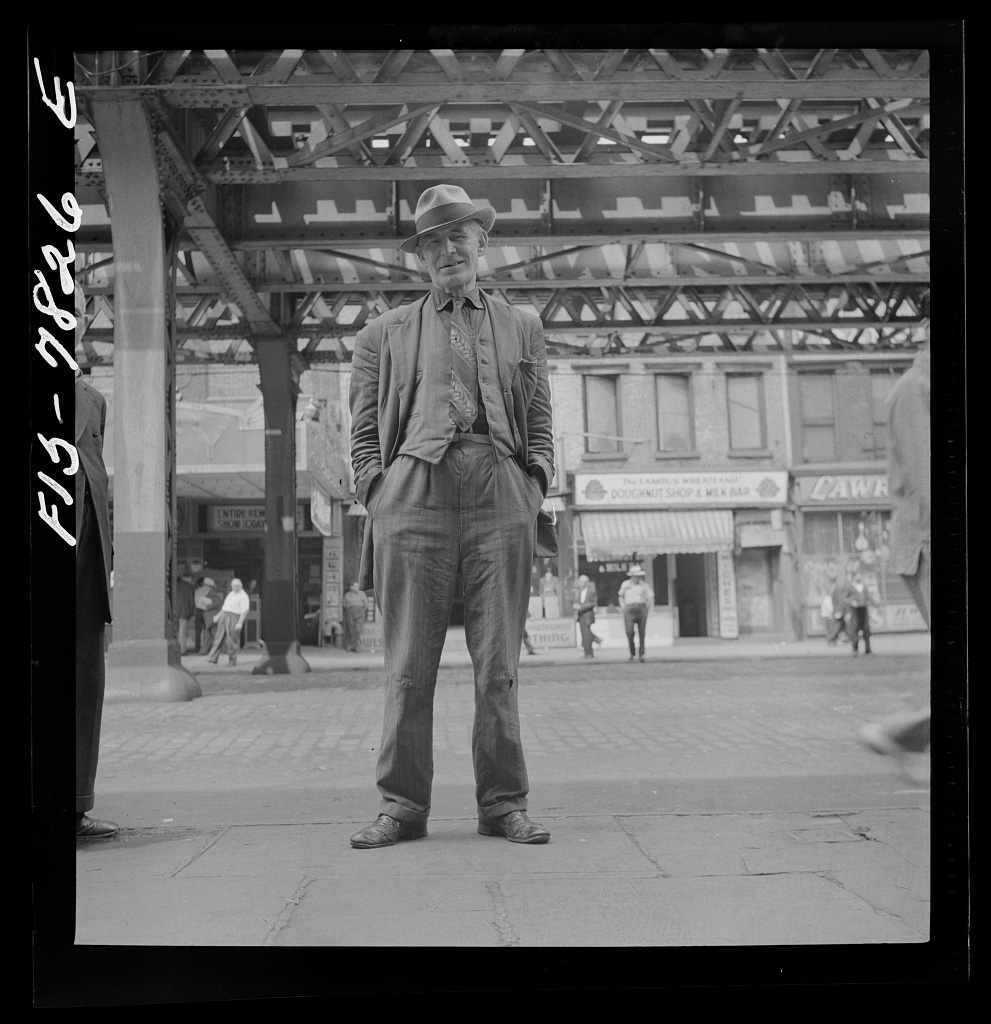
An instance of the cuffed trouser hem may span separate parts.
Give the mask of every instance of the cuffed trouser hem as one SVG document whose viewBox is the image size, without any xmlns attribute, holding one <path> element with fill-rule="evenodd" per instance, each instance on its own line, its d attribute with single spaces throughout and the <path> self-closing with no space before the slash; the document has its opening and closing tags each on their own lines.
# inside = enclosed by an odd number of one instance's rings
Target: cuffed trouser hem
<svg viewBox="0 0 991 1024">
<path fill-rule="evenodd" d="M 525 812 L 527 809 L 527 800 L 522 800 L 510 801 L 506 800 L 485 808 L 478 807 L 477 815 L 479 821 L 487 821 L 500 817 L 513 811 L 521 811 Z"/>
<path fill-rule="evenodd" d="M 400 804 L 385 800 L 381 802 L 378 813 L 387 815 L 399 821 L 414 823 L 426 823 L 429 816 L 429 811 L 425 813 L 416 811 Z"/>
<path fill-rule="evenodd" d="M 86 797 L 76 797 L 75 806 L 75 811 L 76 815 L 85 813 L 92 809 L 95 804 L 95 795 L 92 794 Z"/>
</svg>

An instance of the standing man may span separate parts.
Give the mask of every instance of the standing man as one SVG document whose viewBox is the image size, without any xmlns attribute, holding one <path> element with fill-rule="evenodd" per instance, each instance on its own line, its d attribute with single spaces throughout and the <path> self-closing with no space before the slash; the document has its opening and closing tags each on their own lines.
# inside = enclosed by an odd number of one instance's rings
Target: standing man
<svg viewBox="0 0 991 1024">
<path fill-rule="evenodd" d="M 850 613 L 848 632 L 851 640 L 853 656 L 857 656 L 860 636 L 863 635 L 865 655 L 871 655 L 871 635 L 869 619 L 869 607 L 874 603 L 861 571 L 857 568 L 843 592 L 842 608 Z"/>
<path fill-rule="evenodd" d="M 368 602 L 367 595 L 359 588 L 359 583 L 355 580 L 343 598 L 344 616 L 345 650 L 359 652 L 362 632 L 366 617 Z"/>
<path fill-rule="evenodd" d="M 218 662 L 221 644 L 225 642 L 230 666 L 235 666 L 240 642 L 240 631 L 250 608 L 250 601 L 240 579 L 234 578 L 231 582 L 231 589 L 225 598 L 216 621 L 216 632 L 211 650 L 208 655 L 208 660 L 215 664 Z"/>
<path fill-rule="evenodd" d="M 589 658 L 594 657 L 593 643 L 596 639 L 591 627 L 595 620 L 595 609 L 597 602 L 597 595 L 596 588 L 588 576 L 583 574 L 578 577 L 573 606 L 581 635 L 584 657 Z"/>
<path fill-rule="evenodd" d="M 897 383 L 888 399 L 890 438 L 889 471 L 889 493 L 894 505 L 890 525 L 890 547 L 889 566 L 902 576 L 925 622 L 927 629 L 931 629 L 931 497 L 930 470 L 931 448 L 930 419 L 930 351 L 928 339 L 910 368 Z M 861 741 L 874 751 L 895 757 L 904 765 L 907 755 L 923 754 L 930 745 L 931 710 L 928 700 L 919 700 L 920 707 L 890 717 L 882 722 L 866 726 L 860 732 Z"/>
<path fill-rule="evenodd" d="M 117 824 L 90 818 L 87 813 L 95 804 L 95 781 L 98 759 L 105 685 L 105 625 L 111 621 L 112 542 L 109 512 L 108 475 L 103 458 L 106 401 L 102 394 L 84 381 L 82 371 L 77 368 L 75 378 L 75 420 L 74 441 L 80 465 L 75 477 L 75 531 L 76 543 L 75 612 L 75 697 L 76 709 L 75 810 L 77 839 L 97 839 L 112 836 L 120 830 Z M 77 283 L 75 289 L 76 341 L 77 350 L 87 327 L 85 297 Z"/>
<path fill-rule="evenodd" d="M 438 184 L 421 194 L 415 212 L 416 234 L 402 244 L 429 273 L 433 288 L 424 298 L 381 315 L 356 335 L 350 391 L 352 460 L 357 496 L 367 510 L 359 583 L 374 590 L 382 615 L 386 678 L 386 709 L 376 777 L 381 800 L 377 821 L 350 837 L 353 848 L 375 848 L 426 837 L 433 775 L 432 726 L 436 675 L 459 576 L 463 585 L 466 642 L 474 665 L 475 713 L 472 742 L 479 833 L 522 843 L 547 843 L 550 832 L 526 817 L 528 782 L 521 741 L 518 706 L 519 659 L 525 623 L 537 516 L 554 472 L 551 401 L 542 328 L 539 319 L 478 290 L 477 273 L 496 214 L 492 207 L 477 207 L 462 188 Z"/>
<path fill-rule="evenodd" d="M 211 648 L 215 633 L 215 623 L 217 610 L 221 607 L 222 601 L 216 590 L 216 582 L 210 577 L 205 577 L 200 586 L 196 589 L 194 599 L 195 606 L 202 618 L 202 626 L 199 643 L 197 650 L 199 654 L 207 654 Z"/>
<path fill-rule="evenodd" d="M 618 594 L 618 603 L 623 612 L 625 629 L 630 653 L 629 661 L 633 662 L 637 654 L 635 639 L 635 630 L 639 631 L 639 662 L 645 662 L 645 631 L 649 610 L 653 606 L 654 592 L 646 582 L 646 573 L 640 565 L 633 565 L 627 572 L 628 579 L 621 584 Z"/>
<path fill-rule="evenodd" d="M 195 588 L 188 573 L 183 573 L 177 581 L 177 593 L 176 612 L 178 620 L 177 638 L 180 655 L 187 654 L 189 632 L 195 613 Z"/>
</svg>

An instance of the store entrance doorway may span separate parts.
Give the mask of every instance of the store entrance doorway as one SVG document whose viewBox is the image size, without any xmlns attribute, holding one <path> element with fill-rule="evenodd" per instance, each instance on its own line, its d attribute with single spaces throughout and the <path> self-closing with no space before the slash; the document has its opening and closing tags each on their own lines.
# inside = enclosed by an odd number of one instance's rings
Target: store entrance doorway
<svg viewBox="0 0 991 1024">
<path fill-rule="evenodd" d="M 675 585 L 675 601 L 678 611 L 678 637 L 703 637 L 708 635 L 707 624 L 705 556 L 700 554 L 676 554 L 675 559 L 676 576 Z"/>
</svg>

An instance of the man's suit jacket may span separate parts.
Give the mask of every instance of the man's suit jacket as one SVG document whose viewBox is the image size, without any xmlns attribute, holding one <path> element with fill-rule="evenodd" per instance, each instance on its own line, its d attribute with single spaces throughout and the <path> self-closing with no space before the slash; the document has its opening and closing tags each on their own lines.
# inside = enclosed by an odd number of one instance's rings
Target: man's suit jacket
<svg viewBox="0 0 991 1024">
<path fill-rule="evenodd" d="M 918 571 L 920 553 L 928 552 L 931 540 L 931 492 L 930 469 L 931 447 L 930 420 L 930 350 L 926 349 L 917 355 L 912 366 L 901 378 L 888 397 L 890 438 L 889 451 L 889 487 L 893 508 L 890 523 L 889 557 L 888 569 L 903 575 L 914 576 Z"/>
<path fill-rule="evenodd" d="M 862 593 L 857 591 L 852 582 L 848 582 L 843 589 L 842 600 L 842 606 L 845 612 L 857 607 L 867 607 L 874 603 L 869 589 L 865 583 Z"/>
<path fill-rule="evenodd" d="M 101 593 L 105 602 L 104 611 L 106 623 L 111 621 L 110 580 L 112 565 L 112 537 L 110 524 L 108 475 L 103 459 L 103 446 L 106 415 L 106 400 L 101 393 L 77 376 L 75 383 L 75 433 L 74 442 L 79 460 L 79 467 L 75 479 L 75 521 L 77 545 L 81 537 L 85 491 L 84 482 L 88 485 L 96 518 L 103 568 Z"/>
<path fill-rule="evenodd" d="M 574 601 L 580 605 L 576 610 L 576 619 L 580 621 L 585 617 L 585 621 L 589 623 L 594 622 L 595 618 L 594 610 L 597 604 L 597 593 L 595 585 L 591 582 L 585 587 L 576 587 Z M 585 598 L 583 602 L 582 598 L 582 591 L 585 590 Z"/>
<path fill-rule="evenodd" d="M 430 297 L 430 292 L 421 300 L 384 313 L 359 332 L 355 340 L 350 388 L 351 429 L 351 455 L 357 497 L 366 508 L 369 493 L 378 476 L 393 462 L 403 442 L 406 423 L 411 406 L 417 367 L 423 310 Z M 480 293 L 494 336 L 498 381 L 489 381 L 503 397 L 505 412 L 516 446 L 514 457 L 528 474 L 538 468 L 544 476 L 540 483 L 545 494 L 554 474 L 554 450 L 551 403 L 542 326 L 538 318 L 489 295 Z M 362 589 L 371 589 L 373 561 L 371 515 L 366 520 L 358 582 Z M 488 418 L 502 414 L 486 407 Z M 484 371 L 480 364 L 480 380 Z"/>
</svg>

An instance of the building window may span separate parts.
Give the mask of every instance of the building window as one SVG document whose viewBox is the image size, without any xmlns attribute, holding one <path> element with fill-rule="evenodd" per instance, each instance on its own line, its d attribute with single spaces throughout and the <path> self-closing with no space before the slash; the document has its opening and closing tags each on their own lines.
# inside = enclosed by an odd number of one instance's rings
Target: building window
<svg viewBox="0 0 991 1024">
<path fill-rule="evenodd" d="M 618 381 L 616 377 L 589 375 L 584 377 L 585 449 L 586 453 L 621 453 L 619 410 L 618 403 Z"/>
<path fill-rule="evenodd" d="M 799 375 L 799 387 L 801 418 L 801 441 L 802 461 L 809 463 L 836 461 L 837 455 L 836 445 L 835 412 L 832 373 L 806 373 Z"/>
<path fill-rule="evenodd" d="M 746 450 L 761 450 L 766 448 L 763 378 L 758 374 L 733 374 L 726 377 L 730 449 L 735 451 Z"/>
<path fill-rule="evenodd" d="M 658 449 L 662 452 L 691 452 L 695 450 L 691 388 L 691 376 L 686 374 L 660 374 L 655 376 L 655 384 L 658 436 Z"/>
<path fill-rule="evenodd" d="M 890 368 L 884 370 L 872 371 L 870 375 L 872 413 L 873 423 L 873 444 L 871 450 L 864 453 L 876 459 L 883 459 L 887 456 L 889 433 L 887 399 L 903 371 L 900 369 Z"/>
</svg>

